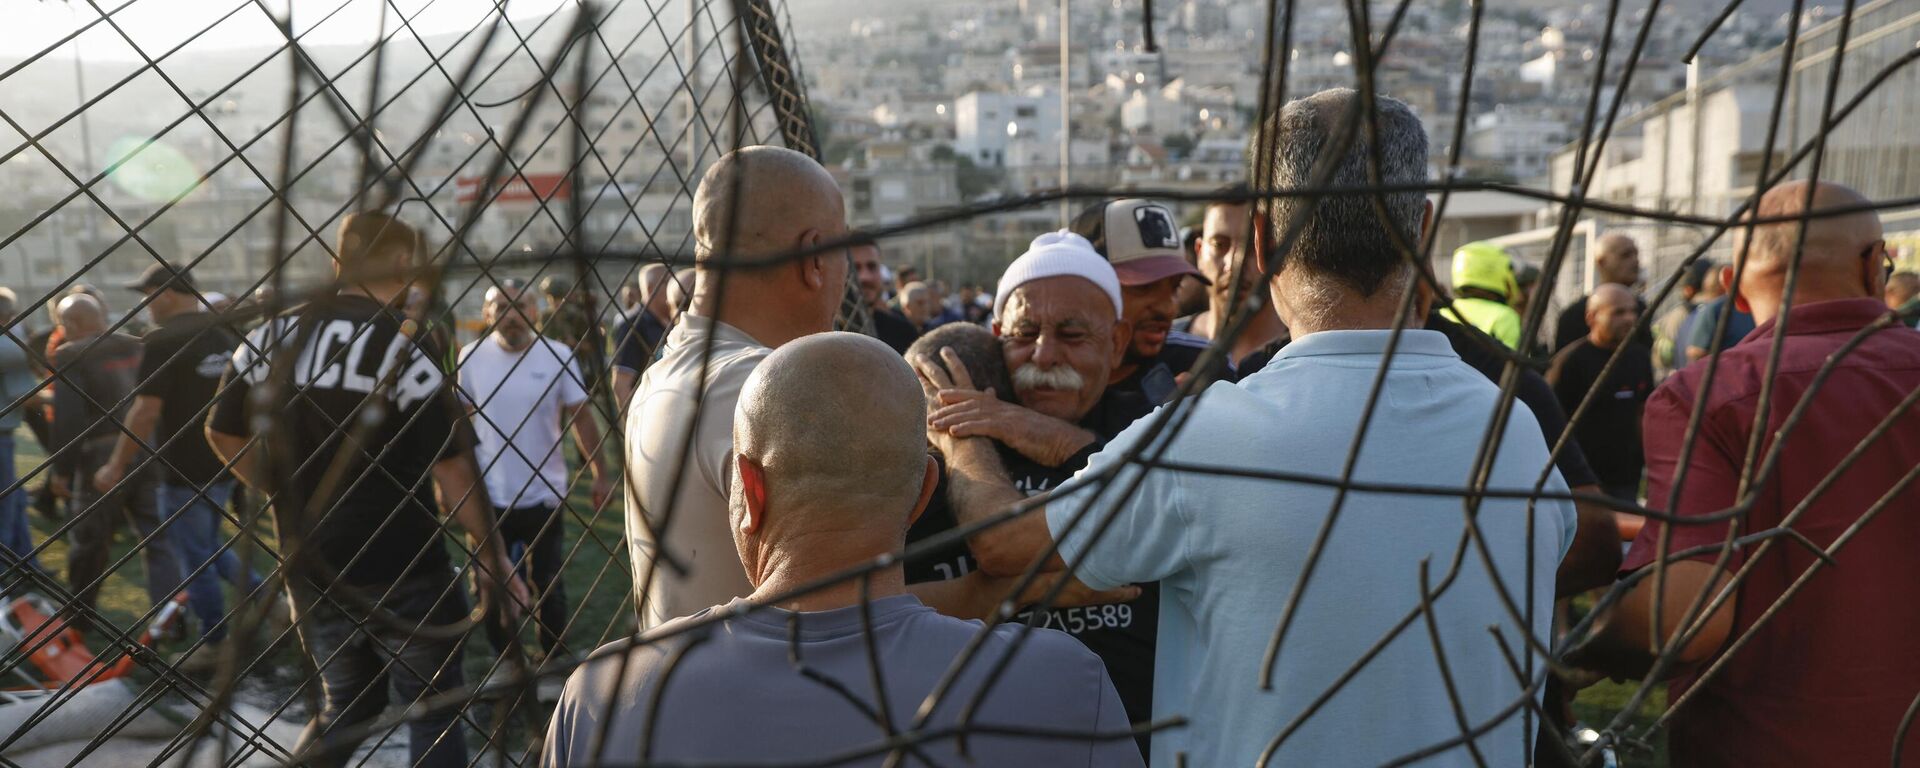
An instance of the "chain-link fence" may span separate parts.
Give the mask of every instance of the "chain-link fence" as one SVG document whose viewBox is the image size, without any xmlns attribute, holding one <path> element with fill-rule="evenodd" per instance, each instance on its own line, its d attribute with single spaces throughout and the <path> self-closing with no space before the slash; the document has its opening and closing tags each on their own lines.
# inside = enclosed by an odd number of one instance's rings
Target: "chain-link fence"
<svg viewBox="0 0 1920 768">
<path fill-rule="evenodd" d="M 6 370 L 6 571 L 0 668 L 16 680 L 0 704 L 0 765 L 529 764 L 540 760 L 558 686 L 583 662 L 659 648 L 669 677 L 716 626 L 786 600 L 859 583 L 861 609 L 876 572 L 1040 514 L 1045 496 L 770 599 L 657 631 L 635 611 L 651 585 L 717 561 L 665 545 L 677 508 L 630 510 L 630 429 L 639 376 L 696 291 L 694 199 L 704 174 L 729 150 L 764 143 L 817 153 L 802 71 L 786 52 L 787 8 L 767 1 L 567 3 L 522 16 L 509 5 L 323 2 L 169 8 L 168 35 L 142 34 L 137 0 L 112 7 L 86 0 L 81 25 L 0 71 L 9 201 L 0 213 L 0 282 L 14 291 L 5 330 L 23 355 Z M 1091 498 L 1063 525 L 1105 531 L 1156 472 L 1327 490 L 1332 503 L 1294 538 L 1305 567 L 1268 586 L 1271 605 L 1226 619 L 1186 602 L 1193 585 L 1167 580 L 1157 610 L 1268 637 L 1260 689 L 1316 629 L 1294 622 L 1324 589 L 1333 523 L 1345 513 L 1390 514 L 1402 497 L 1459 500 L 1459 537 L 1424 560 L 1379 564 L 1418 594 L 1315 681 L 1291 721 L 1261 723 L 1269 762 L 1390 647 L 1416 646 L 1453 711 L 1376 712 L 1378 718 L 1429 718 L 1455 732 L 1387 764 L 1648 764 L 1687 696 L 1667 696 L 1666 674 L 1770 552 L 1792 549 L 1799 568 L 1769 605 L 1753 606 L 1694 680 L 1695 691 L 1747 645 L 1875 518 L 1916 508 L 1910 472 L 1861 509 L 1830 510 L 1815 503 L 1869 451 L 1907 449 L 1888 434 L 1914 431 L 1909 393 L 1843 456 L 1826 457 L 1815 491 L 1778 525 L 1732 526 L 1714 545 L 1679 546 L 1665 533 L 1650 564 L 1626 580 L 1563 605 L 1548 633 L 1535 587 L 1550 561 L 1503 572 L 1480 520 L 1483 505 L 1513 503 L 1531 526 L 1559 509 L 1606 521 L 1601 550 L 1620 548 L 1613 513 L 1673 529 L 1748 518 L 1783 470 L 1795 431 L 1821 431 L 1819 390 L 1866 340 L 1914 319 L 1886 314 L 1821 365 L 1804 392 L 1737 435 L 1747 454 L 1719 511 L 1689 520 L 1669 512 L 1674 500 L 1564 488 L 1554 464 L 1614 392 L 1598 385 L 1572 401 L 1529 486 L 1492 480 L 1524 387 L 1551 362 L 1471 335 L 1470 346 L 1495 360 L 1496 406 L 1472 418 L 1478 453 L 1458 483 L 1400 482 L 1362 461 L 1393 365 L 1356 392 L 1344 469 L 1328 475 L 1287 466 L 1206 464 L 1171 451 L 1213 397 L 1208 376 L 1181 377 L 1176 400 L 1140 419 L 1138 437 L 1079 477 Z M 1433 183 L 1340 185 L 1317 163 L 1307 183 L 1226 195 L 1277 212 L 1276 201 L 1413 192 L 1434 194 L 1440 219 L 1452 193 L 1488 189 L 1549 202 L 1542 228 L 1498 239 L 1517 259 L 1540 267 L 1543 299 L 1525 307 L 1524 335 L 1540 340 L 1549 318 L 1595 288 L 1589 256 L 1603 233 L 1634 232 L 1650 259 L 1648 306 L 1663 307 L 1685 265 L 1720 252 L 1762 191 L 1794 177 L 1854 180 L 1871 202 L 1822 216 L 1877 211 L 1891 233 L 1909 231 L 1911 152 L 1861 153 L 1879 137 L 1910 137 L 1915 29 L 1904 0 L 1879 0 L 1727 78 L 1772 103 L 1747 183 L 1709 205 L 1700 190 L 1648 199 L 1602 193 L 1610 137 L 1666 118 L 1619 114 L 1659 5 L 1629 21 L 1612 2 L 1605 46 L 1582 128 L 1547 190 L 1461 179 L 1458 136 Z M 979 693 L 950 728 L 928 722 L 1000 623 L 1042 623 L 1067 586 L 1033 566 L 997 589 L 976 642 L 940 661 L 950 672 L 923 702 L 888 702 L 872 625 L 861 628 L 871 680 L 824 679 L 794 650 L 787 668 L 875 725 L 870 741 L 774 764 L 936 764 L 930 746 L 987 737 L 1098 743 L 1209 732 L 1191 669 L 1158 656 L 1152 713 L 1119 730 L 1054 731 L 975 722 Z M 1646 675 L 1584 699 L 1585 730 L 1570 729 L 1561 686 L 1607 610 L 1691 557 L 1713 554 L 1710 591 L 1672 617 L 1687 632 L 1655 638 Z M 1108 189 L 1074 188 L 975 203 L 743 263 L 708 253 L 698 290 L 724 292 L 729 274 L 917 235 L 992 214 L 1109 197 Z M 1346 8 L 1359 89 L 1398 39 L 1409 2 Z M 1505 623 L 1472 643 L 1496 667 L 1458 669 L 1459 637 L 1436 608 L 1451 589 L 1480 592 Z M 1295 3 L 1268 5 L 1260 115 L 1285 102 Z M 1376 148 L 1369 98 L 1339 119 L 1323 158 Z M 1233 305 L 1193 370 L 1219 364 L 1265 303 Z M 848 275 L 840 326 L 872 331 L 874 306 Z M 1471 88 L 1483 6 L 1460 9 L 1467 35 L 1461 88 Z M 635 754 L 574 755 L 580 764 L 653 764 L 649 725 Z M 1476 686 L 1511 702 L 1469 718 L 1458 689 Z M 1130 188 L 1128 196 L 1206 203 L 1226 193 Z M 256 41 L 224 56 L 185 55 L 219 35 Z M 1384 357 L 1405 337 L 1420 290 L 1407 290 Z M 696 394 L 671 441 L 692 446 L 703 412 Z M 1301 234 L 1299 215 L 1270 222 L 1279 252 Z M 1261 169 L 1280 151 L 1269 128 L 1248 154 Z M 1704 431 L 1697 419 L 1672 426 L 1685 456 Z M 1796 529 L 1806 508 L 1820 508 L 1838 527 Z M 1264 295 L 1282 260 L 1269 258 L 1248 290 Z M 1431 244 L 1398 242 L 1393 250 L 1420 267 Z M 1898 764 L 1912 710 L 1883 747 Z M 1625 364 L 1625 345 L 1603 355 L 1598 380 Z M 986 673 L 985 689 L 1011 666 L 1018 644 Z M 753 211 L 727 211 L 726 231 L 750 225 Z M 661 682 L 640 710 L 673 705 Z M 1451 125 L 1465 127 L 1472 99 L 1461 93 Z M 702 376 L 717 359 L 711 347 L 693 354 Z M 1773 354 L 1755 374 L 1772 381 L 1782 362 Z M 1523 734 L 1519 744 L 1483 742 L 1493 732 Z"/>
</svg>

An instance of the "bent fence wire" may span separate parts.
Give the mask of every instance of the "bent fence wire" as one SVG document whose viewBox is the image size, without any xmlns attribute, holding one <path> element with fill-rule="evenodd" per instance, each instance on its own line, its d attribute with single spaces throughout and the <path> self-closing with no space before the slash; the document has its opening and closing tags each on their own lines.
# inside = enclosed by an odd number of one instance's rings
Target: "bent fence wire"
<svg viewBox="0 0 1920 768">
<path fill-rule="evenodd" d="M 79 108 L 46 116 L 7 106 L 0 115 L 17 138 L 0 157 L 29 205 L 10 212 L 0 243 L 20 300 L 6 329 L 27 351 L 44 389 L 75 392 L 109 434 L 156 448 L 137 463 L 149 472 L 172 471 L 166 445 L 203 438 L 198 430 L 140 433 L 124 419 L 137 393 L 97 402 L 34 332 L 40 316 L 82 283 L 102 286 L 118 333 L 132 330 L 149 302 L 114 287 L 163 260 L 193 272 L 198 300 L 243 331 L 332 288 L 333 227 L 348 211 L 387 210 L 425 232 L 421 263 L 410 272 L 409 335 L 470 338 L 493 330 L 471 320 L 484 293 L 511 278 L 544 286 L 581 354 L 570 384 L 587 393 L 590 408 L 567 412 L 565 427 L 593 426 L 563 490 L 560 582 L 573 602 L 561 626 L 524 605 L 518 627 L 499 628 L 500 610 L 433 627 L 377 608 L 394 596 L 322 587 L 311 610 L 355 608 L 369 616 L 389 671 L 432 676 L 401 650 L 415 639 L 456 642 L 541 629 L 557 638 L 553 652 L 466 649 L 464 684 L 338 728 L 372 746 L 357 762 L 388 764 L 408 722 L 445 717 L 464 725 L 473 763 L 526 764 L 538 759 L 552 688 L 585 659 L 698 629 L 639 637 L 634 604 L 660 570 L 685 567 L 671 548 L 631 573 L 620 497 L 589 499 L 595 479 L 618 484 L 625 405 L 612 395 L 603 328 L 614 320 L 617 292 L 647 264 L 692 265 L 691 198 L 705 168 L 728 149 L 767 142 L 819 154 L 786 9 L 769 1 L 564 3 L 544 14 L 512 16 L 509 4 L 463 11 L 413 3 L 245 3 L 199 12 L 206 23 L 165 50 L 140 47 L 121 20 L 140 0 L 110 6 L 84 0 L 86 25 L 0 72 L 0 88 L 18 94 L 84 44 L 118 51 L 117 80 L 78 95 Z M 240 354 L 272 360 L 249 402 L 266 489 L 243 489 L 230 507 L 212 483 L 191 490 L 217 507 L 241 573 L 216 663 L 187 669 L 174 649 L 154 651 L 141 629 L 180 612 L 179 600 L 148 606 L 122 567 L 151 553 L 179 518 L 148 521 L 88 585 L 15 558 L 6 567 L 8 596 L 39 595 L 58 618 L 9 639 L 0 668 L 28 678 L 79 629 L 92 650 L 47 684 L 8 692 L 17 721 L 0 742 L 0 766 L 49 742 L 66 741 L 65 763 L 215 761 L 222 765 L 349 759 L 299 737 L 318 705 L 319 673 L 296 648 L 299 631 L 273 616 L 286 588 L 335 581 L 288 520 L 326 519 L 334 492 L 384 473 L 395 446 L 378 444 L 369 420 L 339 424 L 334 455 L 288 456 L 285 411 L 302 393 L 294 367 L 340 364 L 358 338 L 327 347 L 327 360 L 307 360 L 312 330 L 248 334 Z M 1662 3 L 1629 20 L 1614 0 L 1594 77 L 1567 182 L 1544 189 L 1465 179 L 1459 171 L 1483 6 L 1470 5 L 1452 151 L 1432 183 L 1334 188 L 1323 174 L 1299 189 L 1251 189 L 1240 200 L 1427 191 L 1442 221 L 1453 193 L 1487 189 L 1550 203 L 1553 224 L 1528 241 L 1548 287 L 1585 268 L 1582 235 L 1600 223 L 1662 232 L 1649 306 L 1664 306 L 1686 266 L 1710 255 L 1766 190 L 1790 178 L 1831 178 L 1860 187 L 1885 216 L 1920 206 L 1899 174 L 1877 177 L 1860 122 L 1914 117 L 1915 1 L 1877 0 L 1845 11 L 1732 74 L 1771 87 L 1768 136 L 1749 196 L 1710 204 L 1589 197 Z M 1545 359 L 1496 349 L 1508 363 L 1471 480 L 1458 486 L 1393 485 L 1356 479 L 1355 468 L 1368 431 L 1384 375 L 1376 379 L 1339 476 L 1202 465 L 1166 451 L 1205 393 L 1189 380 L 1175 405 L 1155 411 L 1139 448 L 1091 477 L 1095 499 L 1072 525 L 1105 530 L 1116 500 L 1139 485 L 1135 465 L 1325 486 L 1336 491 L 1304 569 L 1277 599 L 1285 604 L 1262 663 L 1263 688 L 1297 632 L 1295 609 L 1316 586 L 1315 564 L 1350 493 L 1459 497 L 1467 533 L 1439 562 L 1418 564 L 1421 600 L 1291 723 L 1274 723 L 1268 758 L 1397 635 L 1426 630 L 1451 690 L 1431 608 L 1470 557 L 1485 564 L 1514 622 L 1530 626 L 1531 586 L 1501 581 L 1476 522 L 1481 499 L 1568 499 L 1683 524 L 1742 520 L 1804 419 L 1812 391 L 1746 454 L 1742 496 L 1719 515 L 1683 520 L 1599 496 L 1549 492 L 1550 463 L 1531 487 L 1490 487 L 1487 480 L 1523 369 L 1544 370 Z M 1393 761 L 1402 764 L 1455 748 L 1514 718 L 1532 735 L 1541 691 L 1561 655 L 1593 631 L 1588 618 L 1552 638 L 1487 636 L 1511 662 L 1513 702 L 1486 723 L 1457 718 L 1461 735 Z M 1556 737 L 1566 755 L 1620 748 L 1630 764 L 1685 698 L 1670 701 L 1650 725 L 1636 716 L 1680 651 L 1675 641 L 1591 742 Z M 863 231 L 807 254 L 936 230 L 974 217 L 1123 192 L 1087 186 L 990 200 Z M 1357 88 L 1372 92 L 1375 66 L 1392 49 L 1411 0 L 1346 4 Z M 839 762 L 886 755 L 889 765 L 924 761 L 916 744 L 1008 729 L 897 723 L 876 712 L 874 741 Z M 1810 571 L 1845 563 L 1845 535 L 1823 550 L 1790 527 L 1809 500 L 1778 529 L 1730 528 L 1717 567 L 1738 586 L 1753 568 L 1728 566 L 1732 548 L 1806 547 L 1817 557 Z M 1295 3 L 1269 0 L 1260 114 L 1286 101 Z M 263 47 L 223 61 L 224 72 L 183 71 L 174 58 L 202 36 L 251 30 Z M 89 510 L 71 509 L 31 551 L 45 565 L 72 556 L 63 538 Z M 49 480 L 67 446 L 29 457 L 9 493 Z M 278 496 L 298 467 L 327 467 L 325 484 L 309 498 Z M 898 552 L 909 556 L 1032 512 L 1032 504 Z M 1821 484 L 1827 486 L 1906 414 L 1911 396 Z M 441 529 L 463 574 L 483 541 Z M 1200 364 L 1221 356 L 1255 310 L 1243 305 Z M 1127 196 L 1202 202 L 1222 194 L 1129 187 Z M 389 365 L 364 408 L 380 413 L 401 371 Z M 1655 567 L 1634 577 L 1663 581 L 1667 563 L 1702 551 L 1671 551 L 1665 538 Z M 850 284 L 842 327 L 865 329 L 864 304 Z M 1858 517 L 1856 529 L 1899 501 L 1911 475 Z M 1525 338 L 1538 338 L 1550 304 L 1535 301 L 1525 316 Z M 126 132 L 106 158 L 95 157 L 90 131 Z M 1399 242 L 1401 255 L 1424 268 L 1435 244 Z M 1379 137 L 1343 129 L 1324 156 Z M 1271 159 L 1276 136 L 1263 129 L 1248 157 Z M 191 578 L 230 568 L 213 558 L 186 564 Z M 603 765 L 647 764 L 647 745 L 636 755 L 601 755 Z M 356 23 L 375 32 L 352 43 L 327 42 Z M 1032 733 L 1031 738 L 1124 738 L 1130 734 Z M 42 401 L 21 397 L 6 412 L 32 417 Z M 1143 732 L 1187 725 L 1177 716 L 1134 726 Z M 1363 98 L 1340 124 L 1355 126 L 1373 106 Z M 656 534 L 674 523 L 671 509 L 653 511 Z M 852 568 L 840 580 L 857 579 L 893 560 Z M 604 460 L 611 476 L 594 478 L 585 455 Z M 1589 391 L 1570 421 L 1584 420 L 1597 395 Z M 1298 234 L 1299 218 L 1279 223 L 1283 243 Z M 103 707 L 98 691 L 110 683 L 125 689 Z M 75 712 L 86 712 L 78 748 L 71 735 Z M 114 751 L 131 738 L 150 744 L 145 752 Z M 1897 324 L 1891 315 L 1849 344 Z M 1264 291 L 1271 272 L 1235 291 Z M 1688 605 L 1689 627 L 1710 607 Z M 1617 601 L 1626 582 L 1593 602 Z M 510 435 L 524 424 L 485 424 Z"/>
</svg>

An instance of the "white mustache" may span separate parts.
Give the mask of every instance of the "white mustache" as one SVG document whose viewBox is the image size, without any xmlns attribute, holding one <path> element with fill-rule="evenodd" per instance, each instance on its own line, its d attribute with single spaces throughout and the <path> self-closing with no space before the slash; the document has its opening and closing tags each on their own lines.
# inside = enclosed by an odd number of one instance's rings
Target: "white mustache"
<svg viewBox="0 0 1920 768">
<path fill-rule="evenodd" d="M 1080 373 L 1069 366 L 1062 365 L 1044 369 L 1029 361 L 1021 366 L 1012 374 L 1015 388 L 1021 390 L 1045 389 L 1076 390 L 1082 389 L 1085 383 Z"/>
</svg>

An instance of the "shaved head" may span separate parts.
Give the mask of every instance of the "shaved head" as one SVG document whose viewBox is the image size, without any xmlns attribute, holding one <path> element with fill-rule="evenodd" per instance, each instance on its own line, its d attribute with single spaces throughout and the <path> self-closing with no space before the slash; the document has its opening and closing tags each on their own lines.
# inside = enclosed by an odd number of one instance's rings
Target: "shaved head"
<svg viewBox="0 0 1920 768">
<path fill-rule="evenodd" d="M 1777 186 L 1764 195 L 1752 216 L 1764 219 L 1808 215 L 1794 301 L 1795 305 L 1846 298 L 1881 297 L 1884 288 L 1882 228 L 1878 216 L 1869 209 L 1834 215 L 1820 215 L 1826 211 L 1865 205 L 1869 201 L 1852 189 L 1825 181 L 1813 186 L 1810 206 L 1808 181 L 1794 181 Z M 1744 269 L 1740 279 L 1739 294 L 1752 307 L 1756 321 L 1763 322 L 1777 315 L 1802 229 L 1801 220 L 1756 225 L 1748 243 L 1745 227 L 1736 228 L 1734 250 L 1736 259 L 1744 259 Z M 1731 280 L 1732 268 L 1723 270 L 1723 279 Z"/>
<path fill-rule="evenodd" d="M 969 323 L 957 322 L 944 324 L 922 334 L 907 350 L 904 358 L 917 361 L 922 360 L 952 374 L 939 352 L 943 347 L 954 350 L 974 386 L 981 389 L 992 388 L 1000 399 L 1012 401 L 1013 389 L 1001 341 L 987 328 Z"/>
<path fill-rule="evenodd" d="M 1636 304 L 1636 299 L 1629 289 L 1617 283 L 1608 283 L 1598 286 L 1588 300 L 1589 308 L 1597 307 L 1606 308 L 1628 307 Z"/>
<path fill-rule="evenodd" d="M 693 208 L 697 260 L 704 263 L 720 253 L 733 257 L 770 256 L 791 249 L 806 230 L 820 230 L 837 235 L 844 231 L 844 204 L 838 186 L 830 174 L 817 162 L 804 154 L 780 147 L 752 146 L 726 153 L 707 170 L 698 187 Z"/>
<path fill-rule="evenodd" d="M 867 529 L 896 537 L 904 532 L 923 484 L 928 457 L 924 395 L 915 374 L 899 354 L 875 338 L 850 333 L 824 333 L 805 337 L 779 347 L 753 371 L 740 396 L 734 416 L 734 448 L 740 459 L 760 465 L 766 477 L 769 542 L 778 542 L 781 529 L 789 533 L 804 529 Z M 740 515 L 740 484 L 736 481 L 733 503 Z"/>
<path fill-rule="evenodd" d="M 642 303 L 648 303 L 654 296 L 659 295 L 670 273 L 665 264 L 653 263 L 643 267 L 638 274 L 636 281 L 639 288 Z"/>
<path fill-rule="evenodd" d="M 1598 286 L 1586 301 L 1586 317 L 1589 328 L 1588 338 L 1591 343 L 1603 349 L 1613 349 L 1629 339 L 1632 328 L 1639 316 L 1639 303 L 1630 288 L 1617 283 L 1606 283 Z"/>
<path fill-rule="evenodd" d="M 758 146 L 735 150 L 722 156 L 705 172 L 695 196 L 693 211 L 697 274 L 690 310 L 696 315 L 726 322 L 771 348 L 799 337 L 831 329 L 846 292 L 851 263 L 850 248 L 809 250 L 845 238 L 848 232 L 843 198 L 835 180 L 822 166 L 804 154 L 778 147 Z M 722 276 L 738 285 L 737 290 L 721 291 Z"/>
<path fill-rule="evenodd" d="M 1638 247 L 1632 239 L 1621 233 L 1611 233 L 1600 237 L 1594 255 L 1594 265 L 1599 281 L 1630 286 L 1639 281 L 1640 264 Z"/>
<path fill-rule="evenodd" d="M 59 323 L 65 328 L 69 338 L 88 336 L 104 331 L 107 325 L 104 306 L 96 299 L 89 295 L 82 293 L 67 296 L 58 303 L 56 311 Z"/>
</svg>

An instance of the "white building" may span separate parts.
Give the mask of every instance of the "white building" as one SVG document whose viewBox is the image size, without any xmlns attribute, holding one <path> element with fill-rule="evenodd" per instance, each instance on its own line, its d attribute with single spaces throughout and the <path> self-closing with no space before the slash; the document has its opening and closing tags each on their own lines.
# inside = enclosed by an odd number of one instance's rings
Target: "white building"
<svg viewBox="0 0 1920 768">
<path fill-rule="evenodd" d="M 955 100 L 952 110 L 954 115 L 954 149 L 977 165 L 1002 167 L 1010 164 L 1009 144 L 1025 139 L 1038 144 L 1058 145 L 1062 126 L 1057 92 L 1043 89 L 1034 89 L 1022 94 L 979 91 L 970 92 Z M 1057 159 L 1057 149 L 1052 156 Z"/>
<path fill-rule="evenodd" d="M 1565 121 L 1550 115 L 1502 109 L 1474 116 L 1465 139 L 1465 154 L 1472 168 L 1487 174 L 1506 177 L 1521 182 L 1532 182 L 1546 178 L 1549 158 L 1573 137 Z"/>
</svg>

